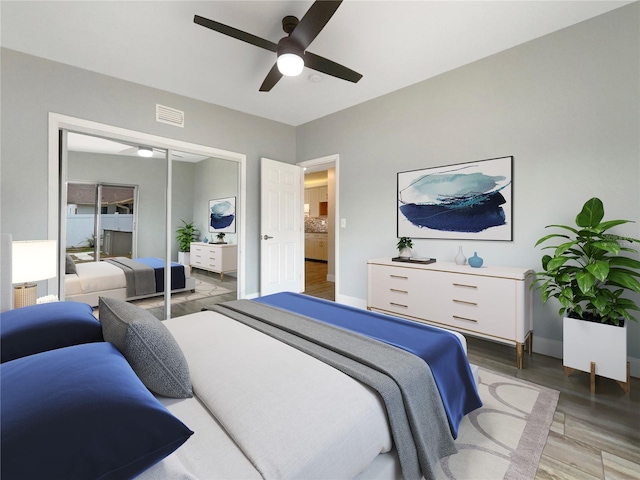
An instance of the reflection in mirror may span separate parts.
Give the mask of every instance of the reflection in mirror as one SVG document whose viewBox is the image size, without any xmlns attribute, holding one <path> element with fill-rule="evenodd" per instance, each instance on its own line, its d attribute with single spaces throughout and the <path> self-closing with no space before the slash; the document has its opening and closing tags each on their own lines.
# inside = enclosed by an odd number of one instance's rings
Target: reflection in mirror
<svg viewBox="0 0 640 480">
<path fill-rule="evenodd" d="M 69 132 L 67 136 L 66 169 L 66 178 L 61 178 L 61 190 L 65 193 L 61 210 L 61 248 L 65 249 L 64 282 L 64 299 L 86 302 L 96 307 L 100 296 L 127 299 L 162 294 L 164 284 L 156 281 L 157 264 L 163 273 L 166 254 L 166 242 L 163 234 L 166 230 L 166 150 L 154 149 L 151 157 L 138 157 L 138 147 L 93 136 Z"/>
<path fill-rule="evenodd" d="M 194 225 L 195 233 L 185 252 L 179 252 L 178 233 L 174 236 L 172 244 L 172 259 L 185 265 L 185 269 L 196 282 L 196 289 L 191 296 L 185 295 L 184 302 L 172 302 L 172 317 L 194 313 L 214 304 L 237 298 L 238 229 L 225 233 L 224 245 L 209 245 L 216 240 L 216 232 L 211 230 L 209 223 L 210 217 L 210 202 L 215 199 L 234 198 L 236 205 L 236 213 L 240 208 L 238 203 L 239 193 L 239 167 L 237 162 L 216 158 L 207 157 L 172 151 L 172 186 L 171 225 L 174 232 L 188 224 Z M 234 227 L 239 224 L 239 220 L 234 223 Z"/>
<path fill-rule="evenodd" d="M 61 177 L 61 244 L 69 255 L 65 274 L 65 261 L 61 266 L 63 277 L 61 290 L 66 298 L 98 305 L 98 296 L 107 296 L 129 300 L 162 319 L 193 313 L 212 304 L 237 298 L 238 229 L 225 232 L 224 244 L 210 247 L 208 242 L 216 236 L 209 226 L 210 201 L 222 198 L 233 198 L 240 212 L 240 166 L 238 162 L 184 152 L 151 148 L 152 157 L 138 157 L 139 145 L 68 132 L 67 155 L 62 155 L 64 178 Z M 179 255 L 176 230 L 185 224 L 192 223 L 198 233 L 193 238 L 195 244 L 217 249 L 215 260 L 210 257 L 200 262 Z M 144 264 L 153 274 L 153 292 L 138 288 L 146 282 L 128 282 L 127 277 L 145 275 L 131 270 L 130 261 Z M 99 274 L 100 287 L 91 289 L 85 276 L 87 269 L 108 268 L 112 275 Z M 80 223 L 80 215 L 86 215 L 88 219 L 83 227 L 71 226 L 75 222 Z M 172 287 L 164 298 L 162 294 L 167 281 Z M 168 173 L 172 176 L 170 186 L 167 181 Z"/>
</svg>

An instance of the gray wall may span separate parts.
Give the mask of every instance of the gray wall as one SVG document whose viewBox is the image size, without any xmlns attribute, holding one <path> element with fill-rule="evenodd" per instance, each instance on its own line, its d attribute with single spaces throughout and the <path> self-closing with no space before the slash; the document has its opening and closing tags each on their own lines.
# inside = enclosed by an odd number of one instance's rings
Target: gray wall
<svg viewBox="0 0 640 480">
<path fill-rule="evenodd" d="M 366 263 L 368 258 L 389 257 L 395 253 L 396 233 L 396 172 L 510 155 L 514 155 L 513 242 L 416 240 L 413 248 L 415 255 L 434 257 L 441 261 L 452 261 L 460 244 L 468 257 L 476 250 L 488 265 L 522 266 L 540 269 L 541 250 L 533 247 L 537 239 L 545 235 L 545 224 L 573 222 L 584 201 L 595 195 L 604 201 L 607 217 L 640 221 L 639 69 L 640 49 L 639 3 L 628 6 L 385 96 L 296 128 L 297 155 L 300 161 L 336 153 L 340 154 L 340 216 L 347 219 L 347 227 L 340 230 L 340 296 L 356 302 L 366 299 Z M 562 329 L 554 302 L 543 306 L 537 294 L 534 309 L 534 349 L 561 356 Z M 632 323 L 629 333 L 630 356 L 640 357 L 640 327 Z M 619 228 L 620 233 L 640 236 L 638 223 Z"/>
<path fill-rule="evenodd" d="M 48 114 L 53 112 L 137 131 L 245 154 L 247 158 L 247 200 L 246 291 L 249 296 L 259 291 L 259 160 L 262 156 L 291 163 L 295 162 L 295 128 L 290 126 L 177 95 L 2 48 L 1 53 L 1 127 L 0 206 L 0 232 L 13 234 L 14 240 L 43 239 L 47 237 L 48 187 Z M 185 127 L 181 128 L 155 122 L 155 104 L 158 103 L 185 111 Z"/>
</svg>

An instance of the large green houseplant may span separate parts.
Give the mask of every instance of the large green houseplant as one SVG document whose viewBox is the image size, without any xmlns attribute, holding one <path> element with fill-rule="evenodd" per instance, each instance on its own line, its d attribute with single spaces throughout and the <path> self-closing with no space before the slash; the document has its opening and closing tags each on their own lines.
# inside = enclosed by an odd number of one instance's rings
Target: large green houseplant
<svg viewBox="0 0 640 480">
<path fill-rule="evenodd" d="M 183 225 L 176 230 L 177 236 L 176 238 L 178 242 L 178 262 L 186 266 L 190 266 L 190 246 L 192 242 L 196 241 L 199 234 L 198 230 L 195 227 L 193 222 L 188 223 L 181 219 Z"/>
<path fill-rule="evenodd" d="M 543 271 L 537 272 L 534 284 L 541 287 L 543 304 L 553 297 L 559 300 L 561 306 L 559 313 L 563 317 L 563 362 L 566 376 L 575 370 L 591 373 L 591 393 L 595 393 L 595 375 L 617 380 L 627 393 L 630 385 L 630 368 L 627 356 L 627 327 L 630 320 L 637 320 L 629 313 L 640 309 L 632 299 L 623 297 L 624 293 L 640 292 L 640 261 L 620 253 L 638 253 L 635 249 L 628 246 L 640 240 L 608 233 L 611 228 L 630 222 L 629 220 L 604 220 L 604 207 L 601 200 L 594 197 L 586 202 L 575 220 L 576 226 L 550 225 L 546 228 L 559 228 L 563 233 L 553 233 L 538 239 L 537 246 L 554 239 L 556 244 L 543 247 L 553 251 L 551 255 L 544 255 L 542 259 Z"/>
<path fill-rule="evenodd" d="M 546 303 L 550 298 L 557 298 L 561 305 L 559 314 L 582 319 L 618 325 L 621 319 L 638 321 L 631 315 L 630 311 L 640 309 L 633 300 L 621 296 L 627 291 L 640 293 L 640 283 L 636 277 L 640 277 L 640 261 L 620 254 L 623 252 L 637 254 L 637 250 L 625 245 L 635 243 L 640 243 L 638 239 L 607 233 L 612 227 L 631 222 L 630 220 L 612 220 L 604 221 L 604 207 L 601 200 L 594 197 L 585 203 L 575 221 L 576 227 L 565 225 L 547 225 L 562 230 L 567 233 L 552 233 L 537 240 L 536 247 L 552 239 L 561 242 L 556 245 L 548 245 L 542 248 L 553 250 L 552 255 L 544 255 L 542 259 L 542 271 L 536 273 L 535 284 L 539 285 L 542 292 L 542 302 Z"/>
</svg>

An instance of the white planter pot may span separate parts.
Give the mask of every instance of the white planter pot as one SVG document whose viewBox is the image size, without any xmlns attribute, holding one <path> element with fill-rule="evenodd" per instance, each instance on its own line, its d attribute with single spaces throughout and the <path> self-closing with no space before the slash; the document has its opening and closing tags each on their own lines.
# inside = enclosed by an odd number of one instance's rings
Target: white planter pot
<svg viewBox="0 0 640 480">
<path fill-rule="evenodd" d="M 181 265 L 189 266 L 190 264 L 190 252 L 178 252 L 178 263 L 183 264 Z"/>
<path fill-rule="evenodd" d="M 563 366 L 586 372 L 591 372 L 591 362 L 595 362 L 595 374 L 622 382 L 627 382 L 627 320 L 624 327 L 616 326 L 564 317 L 563 322 Z"/>
<path fill-rule="evenodd" d="M 410 248 L 406 247 L 399 251 L 399 257 L 408 258 L 410 258 L 412 255 L 412 251 Z"/>
</svg>

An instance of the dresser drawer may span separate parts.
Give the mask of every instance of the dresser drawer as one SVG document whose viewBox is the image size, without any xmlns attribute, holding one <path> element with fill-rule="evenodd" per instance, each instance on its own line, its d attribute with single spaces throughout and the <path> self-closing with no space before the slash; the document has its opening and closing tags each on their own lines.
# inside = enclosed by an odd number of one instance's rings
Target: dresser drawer
<svg viewBox="0 0 640 480">
<path fill-rule="evenodd" d="M 505 339 L 514 339 L 516 334 L 516 284 L 513 280 L 493 277 L 486 277 L 479 275 L 464 275 L 442 272 L 440 276 L 441 280 L 436 287 L 439 293 L 440 303 L 437 309 L 439 318 L 448 325 Z"/>
<path fill-rule="evenodd" d="M 370 265 L 369 289 L 370 307 L 404 315 L 418 316 L 434 294 L 431 284 L 432 282 L 429 273 L 400 267 L 389 267 Z"/>
</svg>

